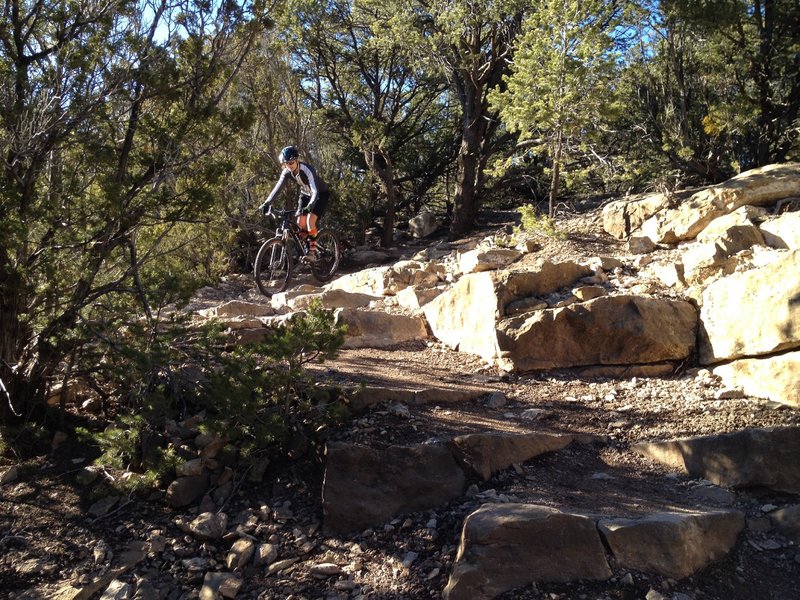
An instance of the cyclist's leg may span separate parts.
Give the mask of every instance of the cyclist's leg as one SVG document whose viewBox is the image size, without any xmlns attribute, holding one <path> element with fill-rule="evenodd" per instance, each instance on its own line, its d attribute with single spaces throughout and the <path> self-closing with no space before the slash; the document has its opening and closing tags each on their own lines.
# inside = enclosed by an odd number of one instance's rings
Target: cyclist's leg
<svg viewBox="0 0 800 600">
<path fill-rule="evenodd" d="M 309 234 L 308 220 L 309 214 L 301 214 L 297 219 L 297 224 L 299 228 L 298 234 L 300 239 L 303 243 L 303 245 L 307 247 L 308 243 L 307 241 Z"/>
<path fill-rule="evenodd" d="M 309 234 L 309 246 L 311 251 L 314 251 L 316 244 L 316 237 L 318 232 L 317 223 L 319 219 L 323 216 L 327 209 L 329 198 L 329 192 L 322 192 L 319 196 L 312 211 L 308 214 L 308 218 L 306 223 Z"/>
<path fill-rule="evenodd" d="M 322 218 L 327 210 L 329 202 L 330 196 L 330 192 L 324 192 L 319 195 L 311 214 L 315 214 L 318 220 Z"/>
<path fill-rule="evenodd" d="M 318 232 L 317 227 L 317 223 L 318 217 L 313 211 L 307 215 L 306 226 L 308 231 L 309 249 L 312 253 L 315 249 L 316 243 L 316 237 Z"/>
<path fill-rule="evenodd" d="M 305 239 L 307 235 L 309 230 L 308 225 L 308 214 L 302 212 L 297 218 L 297 224 L 300 229 L 300 235 L 301 239 Z M 304 195 L 300 195 L 298 210 L 303 211 L 308 204 L 310 197 Z"/>
</svg>

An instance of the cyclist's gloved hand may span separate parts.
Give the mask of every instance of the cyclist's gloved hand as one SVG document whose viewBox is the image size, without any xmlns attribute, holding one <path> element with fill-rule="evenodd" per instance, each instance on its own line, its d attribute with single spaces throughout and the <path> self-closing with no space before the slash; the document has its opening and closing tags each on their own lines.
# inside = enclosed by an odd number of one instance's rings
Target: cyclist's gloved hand
<svg viewBox="0 0 800 600">
<path fill-rule="evenodd" d="M 271 209 L 271 205 L 267 204 L 265 204 L 261 206 L 262 213 L 264 216 L 268 216 L 272 213 Z"/>
</svg>

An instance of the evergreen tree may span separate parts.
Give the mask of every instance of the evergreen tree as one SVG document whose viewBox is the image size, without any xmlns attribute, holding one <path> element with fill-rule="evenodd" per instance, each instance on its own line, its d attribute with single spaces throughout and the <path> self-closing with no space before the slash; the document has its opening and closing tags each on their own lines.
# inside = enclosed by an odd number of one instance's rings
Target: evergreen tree
<svg viewBox="0 0 800 600">
<path fill-rule="evenodd" d="M 551 178 L 549 198 L 549 217 L 554 216 L 563 165 L 578 154 L 586 154 L 620 108 L 615 83 L 620 59 L 614 34 L 622 25 L 623 12 L 616 2 L 601 0 L 549 0 L 539 3 L 538 8 L 525 19 L 504 90 L 493 93 L 491 99 L 508 128 L 517 133 L 523 146 L 545 149 L 551 164 Z"/>
<path fill-rule="evenodd" d="M 723 135 L 738 142 L 740 149 L 736 161 L 739 168 L 744 169 L 799 157 L 798 138 L 800 131 L 800 4 L 795 0 L 704 0 L 700 2 L 674 0 L 664 3 L 666 11 L 670 11 L 688 21 L 698 40 L 707 46 L 714 69 L 708 72 L 719 91 L 709 102 L 708 112 L 702 122 L 708 135 Z"/>
<path fill-rule="evenodd" d="M 500 125 L 497 113 L 489 104 L 489 93 L 500 86 L 512 55 L 514 41 L 520 29 L 521 19 L 531 3 L 524 0 L 504 0 L 489 2 L 474 0 L 419 0 L 419 25 L 425 32 L 426 49 L 430 48 L 431 55 L 439 60 L 461 109 L 460 144 L 457 160 L 457 170 L 453 212 L 450 233 L 451 237 L 456 238 L 471 230 L 479 213 L 487 163 L 497 145 L 496 136 Z"/>
<path fill-rule="evenodd" d="M 800 8 L 796 2 L 781 0 L 755 1 L 729 0 L 706 0 L 700 1 L 670 0 L 650 4 L 650 26 L 643 32 L 639 54 L 627 67 L 625 81 L 630 90 L 628 128 L 639 132 L 639 145 L 630 148 L 629 159 L 643 165 L 642 176 L 647 180 L 670 165 L 682 179 L 700 183 L 719 182 L 742 170 L 769 163 L 795 159 L 799 156 L 800 62 L 796 51 L 800 40 Z"/>
<path fill-rule="evenodd" d="M 415 44 L 408 36 L 415 32 L 406 20 L 412 18 L 401 3 L 371 0 L 356 2 L 341 0 L 322 5 L 302 0 L 289 6 L 290 18 L 296 21 L 287 32 L 290 46 L 296 49 L 294 64 L 301 74 L 307 100 L 318 109 L 318 118 L 337 134 L 342 143 L 357 148 L 363 158 L 363 163 L 379 185 L 385 201 L 382 246 L 392 246 L 398 200 L 396 182 L 399 176 L 396 158 L 404 148 L 426 134 L 431 115 L 440 109 L 443 84 L 428 74 L 415 51 Z"/>
<path fill-rule="evenodd" d="M 145 318 L 156 327 L 159 303 L 167 301 L 166 290 L 183 288 L 186 273 L 164 257 L 175 248 L 170 233 L 198 217 L 213 200 L 210 189 L 226 169 L 217 152 L 226 142 L 230 131 L 246 123 L 244 113 L 222 110 L 220 102 L 260 29 L 259 8 L 248 11 L 234 3 L 154 3 L 145 5 L 129 0 L 73 2 L 7 2 L 0 10 L 0 145 L 4 160 L 0 178 L 0 360 L 0 377 L 9 393 L 0 407 L 0 423 L 40 412 L 47 390 L 88 344 L 105 333 L 123 336 L 125 319 Z"/>
</svg>

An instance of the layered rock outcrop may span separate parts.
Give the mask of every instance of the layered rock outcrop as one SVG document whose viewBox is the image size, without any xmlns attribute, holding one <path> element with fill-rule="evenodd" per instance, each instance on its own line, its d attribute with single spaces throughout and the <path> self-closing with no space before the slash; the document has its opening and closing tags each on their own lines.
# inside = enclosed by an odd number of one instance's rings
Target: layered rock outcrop
<svg viewBox="0 0 800 600">
<path fill-rule="evenodd" d="M 324 288 L 272 299 L 269 310 L 258 316 L 209 315 L 229 320 L 232 331 L 241 324 L 274 326 L 277 318 L 317 301 L 337 311 L 339 320 L 349 325 L 347 347 L 380 347 L 413 341 L 437 341 L 452 349 L 473 354 L 509 372 L 524 373 L 572 369 L 603 376 L 630 376 L 670 372 L 689 366 L 706 366 L 738 392 L 800 407 L 800 254 L 796 232 L 800 190 L 800 164 L 774 165 L 741 175 L 717 187 L 611 202 L 602 213 L 606 233 L 629 242 L 630 254 L 558 261 L 537 260 L 530 241 L 518 240 L 514 247 L 492 247 L 492 239 L 430 251 L 394 265 L 369 268 L 341 277 Z M 444 594 L 449 600 L 491 598 L 528 583 L 607 579 L 615 567 L 681 580 L 731 552 L 744 526 L 744 516 L 736 510 L 662 511 L 638 518 L 593 516 L 570 508 L 511 503 L 484 503 L 464 521 L 458 552 Z M 323 488 L 324 530 L 335 534 L 376 526 L 403 513 L 428 510 L 466 495 L 469 480 L 485 481 L 540 454 L 563 451 L 576 437 L 537 431 L 511 436 L 488 431 L 417 446 L 364 447 L 353 444 L 329 444 Z M 722 486 L 709 491 L 717 500 L 738 489 L 765 487 L 784 493 L 800 493 L 797 459 L 800 431 L 790 428 L 740 430 L 724 434 L 672 440 L 641 441 L 632 450 L 675 471 Z M 352 404 L 362 410 L 380 401 L 412 405 L 425 400 L 419 390 L 393 390 L 380 395 L 366 387 Z"/>
</svg>

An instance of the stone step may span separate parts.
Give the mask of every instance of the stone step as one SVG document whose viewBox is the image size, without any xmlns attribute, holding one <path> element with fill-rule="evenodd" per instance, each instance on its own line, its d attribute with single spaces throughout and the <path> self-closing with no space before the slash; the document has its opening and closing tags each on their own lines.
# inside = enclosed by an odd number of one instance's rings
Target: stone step
<svg viewBox="0 0 800 600">
<path fill-rule="evenodd" d="M 470 514 L 465 521 L 456 560 L 444 593 L 445 600 L 490 600 L 505 591 L 535 582 L 568 582 L 582 580 L 606 580 L 612 576 L 611 561 L 616 567 L 680 579 L 693 574 L 713 561 L 721 558 L 731 550 L 744 526 L 744 515 L 738 511 L 679 513 L 669 512 L 653 514 L 639 519 L 594 519 L 589 516 L 545 506 L 520 504 L 487 504 Z"/>
<path fill-rule="evenodd" d="M 467 489 L 471 480 L 487 481 L 509 468 L 523 474 L 521 465 L 538 457 L 554 456 L 582 442 L 581 454 L 558 459 L 588 462 L 585 456 L 606 447 L 602 438 L 572 434 L 486 432 L 458 436 L 442 442 L 404 446 L 371 447 L 341 442 L 328 444 L 323 492 L 323 530 L 329 534 L 345 534 L 376 527 L 404 514 L 436 509 L 471 495 L 477 506 L 464 521 L 458 552 L 444 596 L 449 600 L 492 598 L 507 590 L 537 582 L 562 582 L 609 579 L 613 569 L 633 570 L 675 579 L 686 578 L 725 556 L 732 549 L 744 527 L 744 513 L 729 507 L 734 502 L 735 494 L 708 482 L 696 484 L 690 494 L 682 478 L 662 476 L 663 496 L 653 496 L 653 488 L 640 490 L 647 510 L 634 514 L 628 507 L 641 501 L 631 495 L 639 483 L 635 480 L 622 481 L 622 475 L 592 474 L 591 479 L 603 479 L 608 489 L 603 499 L 599 494 L 580 506 L 554 506 L 514 501 L 501 495 L 477 494 Z M 720 464 L 729 460 L 727 471 L 753 472 L 753 465 L 761 465 L 774 476 L 739 477 L 717 482 L 734 486 L 770 485 L 779 492 L 794 489 L 800 482 L 796 461 L 800 427 L 750 429 L 736 433 L 660 443 L 639 444 L 631 454 L 645 454 L 679 467 L 674 456 L 691 456 L 694 464 Z M 689 471 L 689 475 L 700 477 L 707 473 Z M 586 493 L 586 484 L 574 494 Z"/>
</svg>

